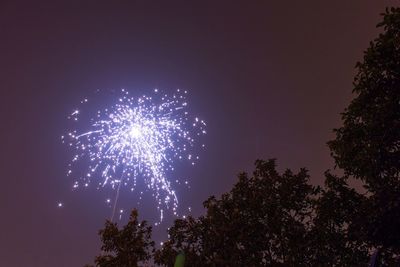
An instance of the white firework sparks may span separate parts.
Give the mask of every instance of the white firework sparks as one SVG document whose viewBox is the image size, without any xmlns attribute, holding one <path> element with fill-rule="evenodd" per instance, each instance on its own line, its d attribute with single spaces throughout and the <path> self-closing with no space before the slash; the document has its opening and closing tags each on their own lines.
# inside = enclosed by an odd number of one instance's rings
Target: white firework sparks
<svg viewBox="0 0 400 267">
<path fill-rule="evenodd" d="M 148 188 L 153 191 L 162 220 L 163 208 L 172 208 L 175 215 L 177 211 L 178 199 L 166 175 L 168 171 L 173 171 L 173 159 L 188 159 L 193 165 L 198 156 L 192 156 L 190 151 L 195 143 L 195 137 L 205 134 L 205 122 L 197 118 L 190 119 L 187 111 L 186 92 L 178 90 L 171 96 L 159 93 L 157 89 L 152 96 L 143 96 L 139 98 L 131 97 L 126 90 L 121 90 L 121 95 L 116 103 L 109 108 L 97 111 L 95 116 L 91 118 L 90 127 L 83 131 L 75 129 L 69 132 L 67 137 L 62 136 L 62 140 L 76 151 L 67 174 L 72 175 L 76 162 L 88 159 L 89 165 L 83 177 L 75 182 L 73 187 L 76 188 L 82 185 L 89 186 L 93 179 L 97 179 L 97 184 L 103 187 L 109 185 L 113 188 L 117 188 L 117 199 L 121 185 L 130 186 L 132 190 L 136 187 L 136 181 L 138 177 L 143 178 Z M 68 118 L 74 122 L 78 122 L 81 114 L 80 109 L 75 109 Z M 85 104 L 89 101 L 85 99 L 80 103 Z M 116 210 L 114 205 L 113 215 Z M 107 203 L 111 202 L 107 198 Z"/>
</svg>

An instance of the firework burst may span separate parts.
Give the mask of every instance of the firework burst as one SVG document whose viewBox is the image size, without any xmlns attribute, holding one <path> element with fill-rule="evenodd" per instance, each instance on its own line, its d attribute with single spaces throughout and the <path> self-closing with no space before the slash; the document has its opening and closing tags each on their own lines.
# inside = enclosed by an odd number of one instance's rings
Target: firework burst
<svg viewBox="0 0 400 267">
<path fill-rule="evenodd" d="M 185 159 L 194 164 L 198 157 L 191 154 L 192 147 L 196 144 L 196 138 L 205 134 L 205 122 L 195 117 L 191 118 L 187 110 L 186 91 L 177 90 L 173 95 L 162 94 L 155 89 L 151 96 L 131 97 L 126 90 L 122 90 L 114 105 L 96 112 L 94 116 L 90 116 L 90 123 L 82 127 L 80 121 L 81 113 L 80 109 L 74 110 L 67 119 L 74 121 L 75 128 L 68 132 L 67 136 L 62 136 L 63 143 L 68 144 L 75 152 L 68 171 L 68 175 L 74 175 L 77 179 L 72 187 L 88 186 L 93 183 L 101 187 L 110 186 L 117 190 L 113 213 L 114 214 L 120 187 L 127 186 L 134 190 L 138 179 L 143 179 L 148 188 L 153 192 L 162 219 L 164 208 L 172 209 L 175 216 L 177 212 L 178 198 L 166 174 L 174 170 L 173 163 L 175 159 Z M 77 163 L 84 161 L 89 163 L 83 174 L 77 177 L 74 174 L 74 168 Z M 84 105 L 89 101 L 85 98 L 80 104 Z"/>
</svg>

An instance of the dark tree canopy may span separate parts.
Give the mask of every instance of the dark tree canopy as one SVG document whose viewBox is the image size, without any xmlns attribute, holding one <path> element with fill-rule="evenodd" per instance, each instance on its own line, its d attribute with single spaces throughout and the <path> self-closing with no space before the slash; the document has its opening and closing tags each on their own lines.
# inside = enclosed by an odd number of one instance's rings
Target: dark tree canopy
<svg viewBox="0 0 400 267">
<path fill-rule="evenodd" d="M 309 176 L 306 169 L 301 169 L 296 174 L 288 169 L 281 173 L 276 170 L 275 160 L 257 160 L 253 174 L 241 173 L 237 182 L 230 191 L 219 198 L 213 196 L 204 201 L 205 215 L 195 218 L 190 216 L 184 219 L 177 219 L 168 231 L 169 238 L 158 250 L 154 250 L 154 242 L 150 241 L 152 229 L 143 222 L 138 222 L 136 209 L 133 211 L 128 224 L 119 230 L 115 224 L 107 221 L 104 229 L 99 232 L 103 243 L 102 248 L 103 253 L 95 259 L 96 267 L 120 267 L 137 266 L 153 257 L 154 262 L 162 266 L 173 266 L 177 255 L 184 252 L 186 266 L 347 266 L 366 266 L 372 247 L 364 235 L 364 223 L 360 223 L 358 219 L 364 220 L 365 211 L 368 211 L 366 197 L 348 186 L 346 177 L 338 177 L 326 172 L 325 187 L 312 186 L 309 182 Z M 394 250 L 385 250 L 385 259 L 390 259 Z"/>
<path fill-rule="evenodd" d="M 118 229 L 117 224 L 110 221 L 106 221 L 105 228 L 99 231 L 99 235 L 101 236 L 102 245 L 101 249 L 102 251 L 101 255 L 96 257 L 95 262 L 95 267 L 137 267 L 139 262 L 144 262 L 150 259 L 154 250 L 154 243 L 151 239 L 151 234 L 152 230 L 151 226 L 147 226 L 147 221 L 138 222 L 138 212 L 134 209 L 130 216 L 129 222 L 122 229 Z"/>
<path fill-rule="evenodd" d="M 315 216 L 313 219 L 313 226 L 308 236 L 312 259 L 312 266 L 364 266 L 368 260 L 368 250 L 370 247 L 368 243 L 361 239 L 359 235 L 352 234 L 358 232 L 357 225 L 354 220 L 360 212 L 364 200 L 364 196 L 358 193 L 353 189 L 349 187 L 346 181 L 346 177 L 338 177 L 326 172 L 325 187 L 322 189 L 314 209 Z"/>
<path fill-rule="evenodd" d="M 343 127 L 335 129 L 336 139 L 328 143 L 337 165 L 349 174 L 366 182 L 367 188 L 372 191 L 380 191 L 384 187 L 394 187 L 399 188 L 400 160 L 400 8 L 390 8 L 383 15 L 383 20 L 378 26 L 383 28 L 383 32 L 371 43 L 369 48 L 365 51 L 363 61 L 356 64 L 358 72 L 354 80 L 354 89 L 355 97 L 342 115 Z"/>
<path fill-rule="evenodd" d="M 375 245 L 389 250 L 393 249 L 399 253 L 400 247 L 400 8 L 390 8 L 383 15 L 383 21 L 377 25 L 384 30 L 375 40 L 371 42 L 369 48 L 365 51 L 363 61 L 356 64 L 358 72 L 354 81 L 354 92 L 356 96 L 342 115 L 343 126 L 335 130 L 336 138 L 328 143 L 337 165 L 349 175 L 363 181 L 368 192 L 368 196 L 365 200 L 363 212 L 357 220 L 362 223 L 358 226 L 363 232 L 364 237 Z"/>
<path fill-rule="evenodd" d="M 309 176 L 306 170 L 302 169 L 297 173 L 287 170 L 282 174 L 277 172 L 274 160 L 264 161 L 258 160 L 256 164 L 256 169 L 252 177 L 245 173 L 239 175 L 239 180 L 230 192 L 222 195 L 220 199 L 211 196 L 204 204 L 207 211 L 205 216 L 195 219 L 191 217 L 183 220 L 177 220 L 174 225 L 169 231 L 170 238 L 156 254 L 156 262 L 165 266 L 172 266 L 175 255 L 182 251 L 185 253 L 188 266 L 350 266 L 367 263 L 367 249 L 365 245 L 355 240 L 348 240 L 347 229 L 352 210 L 359 202 L 358 193 L 348 188 L 344 180 L 328 175 L 327 189 L 323 190 L 308 183 Z"/>
</svg>

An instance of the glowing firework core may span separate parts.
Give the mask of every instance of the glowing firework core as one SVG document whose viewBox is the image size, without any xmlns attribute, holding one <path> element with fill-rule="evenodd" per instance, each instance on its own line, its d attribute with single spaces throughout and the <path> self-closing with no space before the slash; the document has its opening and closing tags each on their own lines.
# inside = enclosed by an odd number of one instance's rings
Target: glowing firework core
<svg viewBox="0 0 400 267">
<path fill-rule="evenodd" d="M 136 139 L 140 137 L 141 135 L 141 129 L 137 126 L 132 126 L 129 133 L 131 138 L 134 139 Z"/>
<path fill-rule="evenodd" d="M 172 201 L 172 208 L 175 214 L 178 202 L 176 194 L 167 178 L 166 173 L 173 170 L 172 163 L 175 158 L 186 158 L 194 164 L 193 157 L 189 152 L 190 148 L 194 145 L 195 140 L 192 136 L 199 136 L 206 133 L 204 121 L 194 118 L 193 122 L 189 122 L 188 113 L 185 109 L 188 105 L 185 99 L 186 91 L 181 95 L 179 90 L 172 96 L 164 95 L 160 96 L 156 89 L 155 96 L 159 96 L 159 104 L 152 97 L 144 96 L 137 99 L 129 96 L 128 91 L 122 90 L 122 96 L 117 103 L 110 108 L 99 111 L 91 119 L 90 130 L 86 125 L 82 131 L 76 129 L 68 133 L 69 139 L 68 144 L 76 150 L 68 174 L 72 174 L 74 162 L 84 158 L 89 159 L 90 164 L 88 170 L 82 178 L 85 187 L 91 182 L 91 178 L 97 174 L 101 179 L 98 184 L 102 186 L 109 184 L 114 188 L 117 184 L 118 191 L 121 185 L 130 186 L 134 191 L 137 177 L 143 177 L 149 189 L 153 190 L 162 218 L 164 204 L 168 209 Z M 73 122 L 79 123 L 78 116 L 82 116 L 83 111 L 75 110 L 69 117 Z M 81 182 L 75 181 L 74 188 L 78 187 Z M 89 101 L 85 99 L 81 104 L 85 104 Z"/>
</svg>

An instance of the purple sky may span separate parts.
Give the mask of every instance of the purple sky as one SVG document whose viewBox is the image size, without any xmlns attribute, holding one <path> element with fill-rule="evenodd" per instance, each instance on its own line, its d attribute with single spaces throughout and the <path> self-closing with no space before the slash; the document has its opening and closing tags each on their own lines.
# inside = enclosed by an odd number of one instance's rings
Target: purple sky
<svg viewBox="0 0 400 267">
<path fill-rule="evenodd" d="M 194 216 L 202 213 L 202 202 L 212 194 L 218 195 L 230 189 L 239 171 L 252 169 L 253 162 L 258 159 L 278 158 L 279 169 L 305 167 L 310 169 L 313 183 L 323 183 L 323 171 L 334 166 L 325 143 L 333 137 L 331 129 L 340 125 L 339 114 L 350 102 L 355 63 L 362 58 L 362 52 L 379 32 L 374 28 L 384 7 L 399 2 L 382 0 L 336 1 L 242 1 L 235 4 L 231 1 L 161 1 L 143 4 L 148 1 L 77 1 L 25 1 L 0 1 L 0 55 L 1 175 L 0 202 L 2 214 L 0 222 L 1 236 L 0 253 L 1 265 L 9 267 L 61 267 L 82 266 L 92 260 L 99 250 L 99 240 L 97 232 L 111 212 L 104 205 L 102 193 L 94 190 L 71 192 L 71 180 L 64 176 L 70 155 L 58 139 L 65 129 L 66 116 L 79 100 L 98 89 L 125 88 L 136 93 L 145 93 L 156 87 L 168 89 L 182 88 L 190 91 L 191 109 L 208 122 L 207 148 L 197 166 L 178 170 L 177 175 L 190 177 L 191 189 L 178 192 L 183 207 L 192 206 Z M 150 198 L 138 207 L 143 219 L 154 220 L 154 204 Z M 173 218 L 169 216 L 166 223 L 155 231 L 158 238 L 162 238 L 164 229 Z M 63 209 L 56 208 L 59 200 L 66 202 Z M 125 195 L 125 202 L 129 204 L 129 195 Z"/>
</svg>

